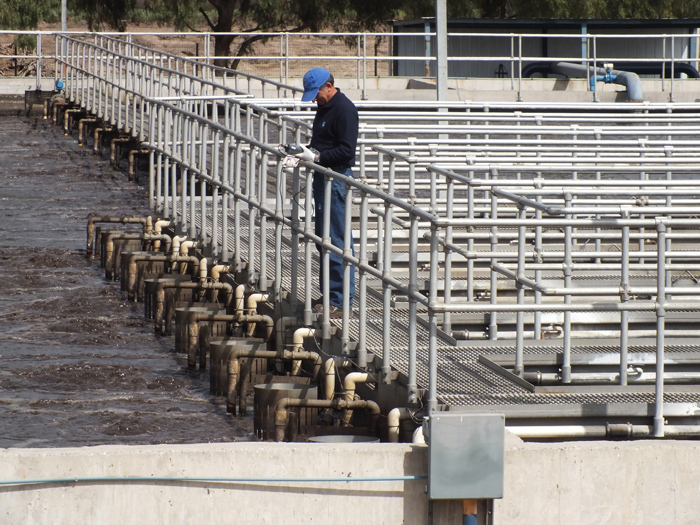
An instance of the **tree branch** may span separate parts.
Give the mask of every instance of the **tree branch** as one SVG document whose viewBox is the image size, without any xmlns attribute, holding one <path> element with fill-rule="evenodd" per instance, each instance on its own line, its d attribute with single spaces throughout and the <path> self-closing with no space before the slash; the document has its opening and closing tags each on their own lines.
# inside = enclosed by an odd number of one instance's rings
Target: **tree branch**
<svg viewBox="0 0 700 525">
<path fill-rule="evenodd" d="M 210 19 L 205 10 L 201 7 L 200 6 L 199 10 L 201 14 L 202 14 L 210 28 L 213 30 L 215 30 L 215 26 Z"/>
</svg>

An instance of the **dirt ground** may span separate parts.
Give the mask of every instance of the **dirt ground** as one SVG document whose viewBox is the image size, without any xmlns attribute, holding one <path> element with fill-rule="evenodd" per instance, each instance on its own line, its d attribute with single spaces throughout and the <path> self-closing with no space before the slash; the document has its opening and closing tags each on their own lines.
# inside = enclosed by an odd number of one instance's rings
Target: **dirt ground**
<svg viewBox="0 0 700 525">
<path fill-rule="evenodd" d="M 267 41 L 256 43 L 252 54 L 244 58 L 238 69 L 243 72 L 280 80 L 289 77 L 301 77 L 309 68 L 319 66 L 329 68 L 337 78 L 354 77 L 362 74 L 364 66 L 362 60 L 350 60 L 346 58 L 361 56 L 364 52 L 370 59 L 366 64 L 368 76 L 389 76 L 392 63 L 388 60 L 370 60 L 374 56 L 387 57 L 390 53 L 388 37 L 366 36 L 366 42 L 358 42 L 356 37 L 351 37 L 352 45 L 348 47 L 346 39 L 327 35 L 293 34 L 289 33 L 287 42 L 284 36 L 271 36 Z M 134 43 L 185 57 L 205 57 L 208 48 L 213 53 L 213 37 L 206 33 L 172 33 L 171 27 L 145 26 L 132 26 L 128 28 Z M 36 61 L 31 58 L 0 58 L 0 76 L 36 76 Z M 0 57 L 26 54 L 21 50 L 15 50 L 13 34 L 1 34 L 0 39 Z M 47 57 L 55 55 L 55 39 L 50 35 L 42 35 L 41 54 Z M 42 75 L 52 77 L 56 73 L 53 60 L 43 60 Z M 60 31 L 60 24 L 41 24 L 40 31 Z M 69 24 L 68 31 L 88 31 L 86 26 Z M 231 49 L 233 55 L 245 36 L 241 35 L 235 39 Z M 290 58 L 286 61 L 280 60 L 285 54 Z"/>
</svg>

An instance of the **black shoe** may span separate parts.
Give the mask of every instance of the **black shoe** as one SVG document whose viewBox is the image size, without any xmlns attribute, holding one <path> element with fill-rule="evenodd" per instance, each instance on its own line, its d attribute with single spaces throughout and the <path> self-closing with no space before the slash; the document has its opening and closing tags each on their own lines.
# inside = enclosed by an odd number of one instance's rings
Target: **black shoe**
<svg viewBox="0 0 700 525">
<path fill-rule="evenodd" d="M 341 307 L 337 307 L 333 305 L 329 305 L 329 319 L 338 319 L 342 318 L 343 313 L 343 309 Z M 318 315 L 323 316 L 324 311 L 322 306 L 324 305 L 320 304 L 316 305 L 314 309 Z M 353 313 L 351 309 L 349 312 L 349 318 L 353 318 Z"/>
</svg>

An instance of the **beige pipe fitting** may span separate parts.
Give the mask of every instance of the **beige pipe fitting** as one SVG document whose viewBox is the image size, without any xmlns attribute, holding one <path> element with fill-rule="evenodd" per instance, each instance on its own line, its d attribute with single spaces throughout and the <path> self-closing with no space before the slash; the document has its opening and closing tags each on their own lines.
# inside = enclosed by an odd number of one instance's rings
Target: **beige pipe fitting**
<svg viewBox="0 0 700 525">
<path fill-rule="evenodd" d="M 189 240 L 185 240 L 180 244 L 179 249 L 179 256 L 184 257 L 188 255 L 190 248 L 198 247 L 196 241 Z M 181 262 L 179 266 L 179 273 L 184 276 L 187 272 L 188 267 L 187 266 L 187 262 Z"/>
<path fill-rule="evenodd" d="M 220 280 L 221 273 L 228 273 L 229 267 L 228 265 L 214 265 L 210 271 L 210 275 L 213 283 L 218 284 Z M 211 295 L 211 302 L 216 303 L 218 300 L 218 289 L 214 288 Z M 227 305 L 230 304 L 231 297 L 229 295 L 227 298 Z"/>
<path fill-rule="evenodd" d="M 154 223 L 154 234 L 158 234 L 162 233 L 162 229 L 164 226 L 168 226 L 172 223 L 171 222 L 170 220 L 160 219 Z"/>
<path fill-rule="evenodd" d="M 128 300 L 133 301 L 137 299 L 136 294 L 136 283 L 138 272 L 138 261 L 153 261 L 166 262 L 168 258 L 166 255 L 143 254 L 131 254 L 128 261 L 126 290 Z"/>
<path fill-rule="evenodd" d="M 164 319 L 165 311 L 165 290 L 169 288 L 188 288 L 195 289 L 199 287 L 199 283 L 187 282 L 158 281 L 156 285 L 155 296 L 154 326 L 157 333 L 165 334 Z"/>
<path fill-rule="evenodd" d="M 189 253 L 190 248 L 196 248 L 197 246 L 197 242 L 192 240 L 185 240 L 180 244 L 179 249 L 179 255 L 183 256 L 187 256 Z"/>
<path fill-rule="evenodd" d="M 303 347 L 304 339 L 314 337 L 315 329 L 307 327 L 303 327 L 296 330 L 293 335 L 293 343 L 292 352 L 298 352 L 302 351 Z M 298 376 L 301 370 L 301 360 L 295 360 L 292 363 L 291 376 Z"/>
<path fill-rule="evenodd" d="M 81 108 L 69 108 L 64 113 L 64 135 L 69 135 L 72 131 L 71 123 L 73 119 L 73 115 L 77 116 L 86 112 Z"/>
<path fill-rule="evenodd" d="M 97 155 L 101 154 L 102 150 L 102 134 L 107 132 L 111 132 L 113 128 L 111 126 L 107 126 L 101 127 L 97 126 L 94 131 L 93 136 L 93 154 Z"/>
<path fill-rule="evenodd" d="M 150 151 L 146 148 L 131 149 L 128 154 L 128 180 L 131 182 L 137 180 L 137 167 L 136 156 L 148 153 Z"/>
<path fill-rule="evenodd" d="M 160 251 L 160 245 L 161 241 L 165 241 L 165 249 L 163 253 L 170 256 L 170 248 L 172 243 L 172 239 L 169 235 L 161 233 L 155 234 L 144 234 L 144 241 L 153 241 L 153 251 Z"/>
<path fill-rule="evenodd" d="M 87 135 L 86 130 L 88 124 L 97 122 L 98 119 L 94 117 L 87 117 L 79 120 L 78 127 L 78 146 L 82 146 L 84 142 L 84 136 Z"/>
<path fill-rule="evenodd" d="M 388 436 L 388 441 L 392 443 L 398 443 L 399 439 L 400 421 L 411 418 L 413 415 L 413 411 L 406 407 L 397 407 L 391 410 L 390 410 L 387 416 Z"/>
<path fill-rule="evenodd" d="M 285 349 L 285 334 L 286 330 L 292 326 L 299 324 L 299 319 L 294 316 L 286 316 L 278 318 L 275 327 L 275 347 L 276 351 L 280 352 Z"/>
<path fill-rule="evenodd" d="M 286 330 L 292 326 L 296 325 L 299 321 L 297 317 L 293 316 L 285 316 L 279 318 L 276 323 L 275 328 L 276 339 L 275 342 L 276 343 L 275 347 L 277 351 L 282 351 L 284 348 L 284 334 Z"/>
<path fill-rule="evenodd" d="M 109 232 L 105 239 L 105 278 L 109 280 L 114 280 L 114 239 L 131 240 L 142 240 L 142 234 L 123 232 Z"/>
<path fill-rule="evenodd" d="M 172 253 L 174 256 L 179 255 L 180 246 L 182 242 L 186 241 L 189 238 L 186 236 L 174 236 L 172 239 Z"/>
<path fill-rule="evenodd" d="M 199 260 L 199 268 L 198 272 L 199 276 L 199 281 L 203 283 L 207 281 L 208 275 L 208 262 L 206 257 L 203 257 L 203 258 Z"/>
<path fill-rule="evenodd" d="M 227 283 L 203 283 L 188 281 L 171 282 L 165 281 L 160 281 L 156 284 L 155 297 L 155 308 L 154 317 L 155 331 L 158 333 L 163 333 L 164 327 L 164 322 L 165 290 L 169 288 L 177 288 L 201 290 L 201 289 L 212 290 L 225 290 L 226 298 L 225 306 L 229 306 L 233 296 L 233 289 L 231 285 Z M 185 258 L 194 263 L 198 263 L 196 257 L 193 256 Z M 239 322 L 238 316 L 233 321 Z"/>
<path fill-rule="evenodd" d="M 418 445 L 425 445 L 426 443 L 422 425 L 419 425 L 414 431 L 412 437 L 412 443 Z"/>
<path fill-rule="evenodd" d="M 177 262 L 176 258 L 179 256 L 180 248 L 181 243 L 187 240 L 189 238 L 186 236 L 174 236 L 172 239 L 171 251 L 172 257 L 172 263 L 171 272 L 175 272 L 177 269 Z"/>
<path fill-rule="evenodd" d="M 218 296 L 218 290 L 225 290 L 225 299 L 224 304 L 226 307 L 230 306 L 233 296 L 233 287 L 229 283 L 215 282 L 209 282 L 205 283 L 201 283 L 200 285 L 203 290 L 212 290 L 212 302 L 217 302 Z"/>
<path fill-rule="evenodd" d="M 328 400 L 335 398 L 335 392 L 336 370 L 340 368 L 344 368 L 351 366 L 352 362 L 344 357 L 335 356 L 327 359 L 324 364 L 325 394 L 325 398 Z"/>
<path fill-rule="evenodd" d="M 227 372 L 228 376 L 227 393 L 227 411 L 235 415 L 239 404 L 240 415 L 244 415 L 246 410 L 245 395 L 245 378 L 241 378 L 239 358 L 261 358 L 287 360 L 297 359 L 308 360 L 314 362 L 313 379 L 316 380 L 320 371 L 322 360 L 319 354 L 315 352 L 294 352 L 287 350 L 280 352 L 275 351 L 246 348 L 240 348 L 232 351 L 229 355 L 227 362 Z"/>
<path fill-rule="evenodd" d="M 186 332 L 187 336 L 187 344 L 186 349 L 188 357 L 188 368 L 195 369 L 197 362 L 197 353 L 199 349 L 200 363 L 200 370 L 206 369 L 206 355 L 199 347 L 199 323 L 203 321 L 210 322 L 234 322 L 236 319 L 234 315 L 220 314 L 214 314 L 203 312 L 195 312 L 188 316 Z"/>
<path fill-rule="evenodd" d="M 156 220 L 153 227 L 154 235 L 162 235 L 162 227 L 171 225 L 169 220 Z M 160 251 L 160 240 L 154 240 L 153 246 L 155 251 Z M 167 252 L 170 250 L 170 246 L 171 245 L 167 246 L 165 251 Z M 169 235 L 168 238 L 171 239 L 171 243 L 172 245 L 172 240 Z"/>
<path fill-rule="evenodd" d="M 247 300 L 247 307 L 248 315 L 257 315 L 257 306 L 259 303 L 267 301 L 268 297 L 268 294 L 258 293 L 253 293 L 255 294 L 250 294 Z M 248 329 L 247 333 L 248 337 L 252 336 L 254 332 L 256 327 L 255 323 L 251 323 L 248 325 Z"/>
<path fill-rule="evenodd" d="M 285 437 L 288 418 L 288 408 L 296 407 L 327 408 L 350 411 L 354 409 L 362 409 L 367 410 L 371 413 L 370 428 L 370 433 L 376 432 L 376 425 L 380 412 L 380 408 L 376 402 L 369 400 L 348 401 L 344 399 L 338 398 L 332 400 L 328 400 L 288 398 L 284 398 L 278 401 L 275 410 L 275 441 L 284 441 Z"/>
<path fill-rule="evenodd" d="M 112 165 L 117 164 L 116 154 L 116 150 L 117 144 L 123 143 L 127 143 L 131 140 L 128 138 L 115 138 L 110 141 L 110 161 Z"/>
<path fill-rule="evenodd" d="M 348 401 L 354 400 L 356 385 L 358 383 L 376 382 L 368 372 L 350 372 L 345 377 L 343 382 L 344 394 L 344 398 Z"/>
<path fill-rule="evenodd" d="M 248 312 L 253 313 L 257 313 L 257 305 L 262 302 L 266 302 L 270 296 L 265 293 L 253 293 L 255 294 L 250 294 L 247 300 L 247 306 Z"/>
<path fill-rule="evenodd" d="M 211 270 L 210 273 L 211 278 L 216 282 L 220 280 L 220 275 L 223 273 L 229 273 L 230 267 L 229 265 L 214 265 Z"/>
<path fill-rule="evenodd" d="M 376 382 L 376 379 L 371 376 L 371 374 L 364 372 L 350 372 L 345 377 L 343 383 L 344 394 L 343 397 L 348 402 L 353 401 L 355 397 L 356 384 L 359 383 Z M 343 420 L 346 425 L 349 425 L 352 417 L 352 410 L 347 410 L 343 416 Z"/>
<path fill-rule="evenodd" d="M 203 285 L 207 284 L 208 272 L 208 261 L 206 257 L 199 260 L 198 271 L 198 281 L 202 288 L 200 289 L 199 300 L 202 301 L 205 299 L 205 289 Z"/>
<path fill-rule="evenodd" d="M 132 216 L 131 217 L 125 216 L 120 217 L 98 216 L 91 213 L 88 215 L 87 230 L 86 256 L 89 258 L 94 255 L 94 247 L 95 225 L 98 223 L 109 223 L 132 224 L 142 224 L 145 232 L 148 216 L 147 218 Z"/>
<path fill-rule="evenodd" d="M 244 297 L 246 292 L 250 292 L 251 288 L 246 284 L 241 284 L 236 287 L 234 294 L 234 306 L 236 314 L 243 315 L 244 313 Z"/>
</svg>

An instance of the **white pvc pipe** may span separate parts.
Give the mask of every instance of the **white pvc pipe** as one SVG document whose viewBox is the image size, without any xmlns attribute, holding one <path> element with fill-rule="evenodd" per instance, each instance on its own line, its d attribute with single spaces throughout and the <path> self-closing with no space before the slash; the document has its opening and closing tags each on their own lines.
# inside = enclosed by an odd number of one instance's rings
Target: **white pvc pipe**
<svg viewBox="0 0 700 525">
<path fill-rule="evenodd" d="M 199 260 L 199 279 L 200 283 L 205 283 L 207 280 L 208 275 L 208 271 L 207 267 L 208 263 L 206 256 Z"/>
<path fill-rule="evenodd" d="M 154 234 L 158 234 L 162 233 L 162 228 L 165 226 L 169 226 L 170 224 L 170 220 L 166 220 L 160 219 L 161 220 L 157 220 L 154 224 Z"/>
<path fill-rule="evenodd" d="M 250 314 L 257 314 L 257 307 L 258 303 L 267 301 L 268 297 L 268 294 L 258 293 L 254 293 L 249 295 L 247 302 L 248 312 Z M 249 322 L 247 334 L 249 337 L 252 336 L 255 331 L 256 325 L 257 323 L 253 322 Z"/>
<path fill-rule="evenodd" d="M 315 329 L 307 327 L 303 327 L 296 330 L 293 335 L 293 346 L 292 351 L 297 352 L 301 351 L 303 347 L 303 343 L 305 338 L 313 337 L 315 333 Z M 292 368 L 291 375 L 295 376 L 299 375 L 301 367 L 301 360 L 293 360 L 292 364 Z"/>
<path fill-rule="evenodd" d="M 186 240 L 181 243 L 179 247 L 179 254 L 182 256 L 187 256 L 189 252 L 189 249 L 192 248 L 196 247 L 197 245 L 196 241 L 190 240 Z"/>
<path fill-rule="evenodd" d="M 339 368 L 344 368 L 352 364 L 350 360 L 338 356 L 327 358 L 324 364 L 325 390 L 325 396 L 327 400 L 333 399 L 335 395 L 335 388 L 336 370 Z"/>
<path fill-rule="evenodd" d="M 412 443 L 414 444 L 421 445 L 425 445 L 426 443 L 422 425 L 419 425 L 414 431 L 412 437 Z"/>
<path fill-rule="evenodd" d="M 413 414 L 410 408 L 404 407 L 396 407 L 389 411 L 387 416 L 388 436 L 388 441 L 391 443 L 399 443 L 400 425 L 401 420 L 409 419 Z"/>
<path fill-rule="evenodd" d="M 174 236 L 172 240 L 172 248 L 171 252 L 173 257 L 177 257 L 179 253 L 181 243 L 187 240 L 187 236 Z M 173 261 L 171 270 L 174 272 L 178 263 L 174 259 Z"/>
<path fill-rule="evenodd" d="M 154 235 L 161 235 L 163 226 L 167 226 L 171 224 L 169 220 L 156 220 L 153 226 Z M 160 247 L 160 239 L 153 241 L 153 246 L 155 251 L 159 251 Z"/>
<path fill-rule="evenodd" d="M 227 265 L 214 265 L 211 270 L 210 273 L 211 277 L 214 282 L 218 282 L 220 278 L 220 274 L 223 273 L 228 273 L 231 266 Z"/>
<path fill-rule="evenodd" d="M 241 284 L 236 287 L 234 294 L 234 303 L 235 313 L 238 315 L 244 315 L 244 302 L 245 292 L 251 290 L 247 284 Z"/>
<path fill-rule="evenodd" d="M 353 401 L 355 396 L 356 384 L 359 383 L 374 382 L 369 373 L 363 372 L 350 372 L 345 376 L 343 384 L 344 392 L 344 398 L 348 401 Z"/>
<path fill-rule="evenodd" d="M 355 395 L 355 388 L 357 383 L 376 382 L 375 378 L 371 374 L 364 372 L 350 372 L 345 376 L 343 384 L 344 392 L 344 399 L 347 401 L 354 401 Z M 343 417 L 345 424 L 349 424 L 353 413 L 352 409 L 347 409 Z"/>
<path fill-rule="evenodd" d="M 532 439 L 545 438 L 603 438 L 607 436 L 607 430 L 606 425 L 568 425 L 564 426 L 519 426 L 507 427 L 507 430 L 521 438 L 528 438 Z"/>
<path fill-rule="evenodd" d="M 188 239 L 188 237 L 186 236 L 174 236 L 172 240 L 172 254 L 174 255 L 178 255 L 179 253 L 180 248 L 180 244 Z"/>
<path fill-rule="evenodd" d="M 253 293 L 255 294 L 250 294 L 247 300 L 248 313 L 256 313 L 258 303 L 267 301 L 269 296 L 265 293 Z"/>
</svg>

